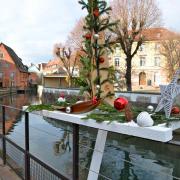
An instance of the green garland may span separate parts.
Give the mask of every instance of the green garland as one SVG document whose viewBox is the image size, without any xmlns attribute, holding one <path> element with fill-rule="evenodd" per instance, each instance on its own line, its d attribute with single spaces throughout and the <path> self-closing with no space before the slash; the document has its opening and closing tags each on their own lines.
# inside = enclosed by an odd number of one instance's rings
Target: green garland
<svg viewBox="0 0 180 180">
<path fill-rule="evenodd" d="M 95 120 L 100 123 L 100 122 L 109 121 L 109 123 L 116 121 L 120 123 L 124 123 L 128 121 L 125 120 L 125 115 L 124 111 L 119 111 L 117 110 L 113 107 L 107 104 L 105 104 L 103 103 L 98 106 L 98 110 L 97 108 L 85 117 L 81 119 L 86 120 L 91 119 Z M 163 124 L 161 123 L 166 123 L 167 126 L 169 126 L 171 122 L 178 121 L 180 121 L 180 115 L 172 115 L 170 119 L 167 119 L 164 114 L 163 112 L 158 112 L 156 113 L 155 113 L 151 116 L 154 121 L 154 125 Z M 44 110 L 53 111 L 54 109 L 52 105 L 48 104 L 41 104 L 39 105 L 31 105 L 26 109 L 30 112 L 35 111 L 39 111 Z M 146 109 L 133 106 L 132 105 L 132 110 L 134 117 L 134 121 L 140 112 L 145 111 L 146 111 Z M 65 106 L 66 108 L 67 104 L 69 107 L 69 104 L 60 103 L 58 104 L 55 105 Z"/>
</svg>

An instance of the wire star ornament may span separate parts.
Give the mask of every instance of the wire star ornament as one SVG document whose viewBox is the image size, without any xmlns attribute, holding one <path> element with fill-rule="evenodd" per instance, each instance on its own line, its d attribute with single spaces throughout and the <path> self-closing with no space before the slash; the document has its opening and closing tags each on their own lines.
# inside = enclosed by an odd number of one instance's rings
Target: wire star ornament
<svg viewBox="0 0 180 180">
<path fill-rule="evenodd" d="M 175 97 L 180 94 L 180 85 L 177 84 L 178 78 L 180 74 L 180 69 L 178 69 L 175 74 L 172 80 L 169 85 L 165 86 L 167 85 L 160 85 L 161 96 L 160 99 L 159 103 L 155 111 L 156 112 L 160 111 L 163 107 L 164 109 L 166 118 L 169 118 L 170 116 L 172 107 L 174 100 Z"/>
</svg>

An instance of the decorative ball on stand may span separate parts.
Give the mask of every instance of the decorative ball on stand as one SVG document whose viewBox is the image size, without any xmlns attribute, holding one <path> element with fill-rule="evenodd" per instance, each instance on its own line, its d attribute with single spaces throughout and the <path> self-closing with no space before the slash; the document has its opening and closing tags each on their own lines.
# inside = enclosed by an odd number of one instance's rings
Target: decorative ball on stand
<svg viewBox="0 0 180 180">
<path fill-rule="evenodd" d="M 99 34 L 94 34 L 93 36 L 95 40 L 99 39 Z"/>
<path fill-rule="evenodd" d="M 128 100 L 126 98 L 120 97 L 121 98 L 117 98 L 114 102 L 114 108 L 118 110 L 119 110 L 119 111 L 124 109 L 128 103 Z"/>
<path fill-rule="evenodd" d="M 149 112 L 153 112 L 154 111 L 154 107 L 152 105 L 148 105 L 150 106 L 147 106 L 147 111 Z"/>
<path fill-rule="evenodd" d="M 172 107 L 171 113 L 174 114 L 179 114 L 180 112 L 180 108 L 176 106 Z"/>
<path fill-rule="evenodd" d="M 70 113 L 71 111 L 71 107 L 67 106 L 69 107 L 66 107 L 66 113 Z"/>
</svg>

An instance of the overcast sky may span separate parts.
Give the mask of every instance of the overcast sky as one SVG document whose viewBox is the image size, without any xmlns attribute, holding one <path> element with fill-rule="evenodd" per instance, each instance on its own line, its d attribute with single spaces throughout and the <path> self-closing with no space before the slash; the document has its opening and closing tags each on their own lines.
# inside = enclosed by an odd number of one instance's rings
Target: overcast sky
<svg viewBox="0 0 180 180">
<path fill-rule="evenodd" d="M 52 58 L 52 53 L 53 45 L 56 43 L 65 41 L 69 32 L 71 31 L 75 23 L 81 17 L 86 13 L 81 10 L 81 6 L 78 4 L 78 0 L 0 0 L 1 11 L 0 22 L 0 42 L 2 42 L 14 49 L 18 56 L 22 58 L 25 64 L 30 64 L 31 61 L 36 64 L 40 62 L 46 62 Z M 179 11 L 180 4 L 180 0 L 156 0 L 159 2 L 159 6 L 162 11 L 163 15 L 164 24 L 165 26 L 174 30 L 180 32 L 180 9 Z"/>
</svg>

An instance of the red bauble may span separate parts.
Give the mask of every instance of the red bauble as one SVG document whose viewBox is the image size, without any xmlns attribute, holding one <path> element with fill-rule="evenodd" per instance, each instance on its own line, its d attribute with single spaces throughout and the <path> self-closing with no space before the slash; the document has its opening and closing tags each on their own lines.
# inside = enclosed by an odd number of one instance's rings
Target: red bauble
<svg viewBox="0 0 180 180">
<path fill-rule="evenodd" d="M 125 98 L 119 97 L 121 98 L 117 98 L 114 102 L 114 108 L 118 110 L 119 110 L 119 111 L 124 109 L 128 103 L 128 100 Z"/>
<path fill-rule="evenodd" d="M 97 97 L 93 97 L 92 102 L 94 104 L 96 104 L 98 101 Z"/>
<path fill-rule="evenodd" d="M 100 16 L 99 15 L 99 9 L 97 7 L 95 10 L 94 8 L 93 15 L 96 17 Z"/>
<path fill-rule="evenodd" d="M 179 107 L 173 107 L 171 111 L 172 114 L 179 114 L 180 112 L 180 111 Z"/>
<path fill-rule="evenodd" d="M 100 63 L 104 63 L 105 59 L 103 57 L 99 57 L 99 61 Z"/>
<path fill-rule="evenodd" d="M 89 33 L 87 33 L 84 37 L 89 40 L 90 40 L 92 35 Z"/>
</svg>

